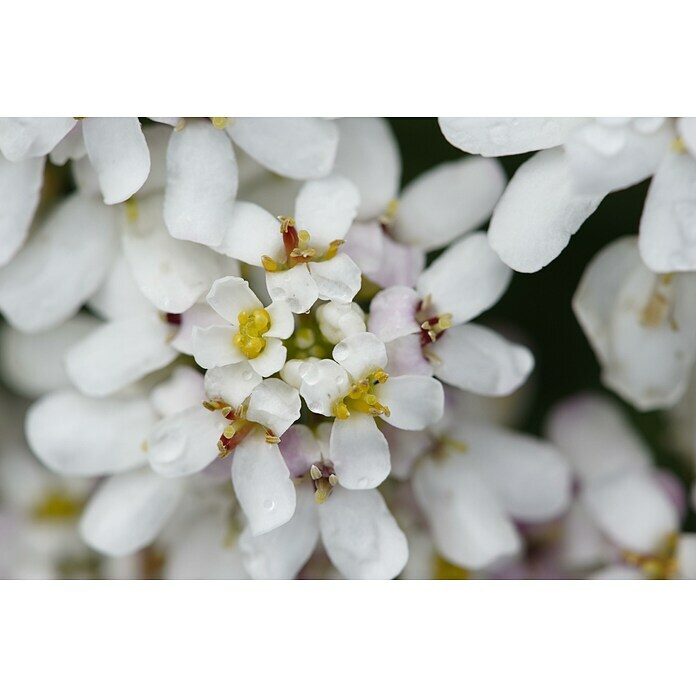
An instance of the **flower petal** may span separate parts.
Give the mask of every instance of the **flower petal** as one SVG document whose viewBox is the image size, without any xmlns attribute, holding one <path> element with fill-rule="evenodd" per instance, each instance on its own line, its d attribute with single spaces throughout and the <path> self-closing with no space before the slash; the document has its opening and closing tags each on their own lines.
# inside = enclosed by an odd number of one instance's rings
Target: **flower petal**
<svg viewBox="0 0 696 696">
<path fill-rule="evenodd" d="M 162 477 L 175 477 L 186 476 L 197 473 L 216 460 L 219 455 L 217 443 L 227 422 L 220 413 L 207 410 L 199 403 L 160 420 L 151 431 L 147 439 L 147 458 L 153 470 Z"/>
<path fill-rule="evenodd" d="M 489 218 L 505 187 L 506 177 L 503 168 L 497 161 L 474 157 L 470 157 L 458 161 L 441 164 L 429 170 L 410 183 L 403 191 L 394 223 L 393 232 L 398 241 L 419 247 L 427 251 L 443 247 L 461 235 L 477 228 Z"/>
<path fill-rule="evenodd" d="M 313 432 L 306 425 L 294 424 L 286 431 L 279 444 L 280 450 L 292 477 L 299 477 L 308 472 L 312 465 L 321 461 L 322 455 L 320 445 Z"/>
<path fill-rule="evenodd" d="M 277 445 L 266 443 L 264 433 L 256 429 L 240 443 L 235 450 L 232 466 L 232 480 L 237 497 L 248 520 L 251 532 L 254 536 L 266 533 L 288 522 L 295 512 L 296 500 L 295 486 L 290 479 L 289 472 Z"/>
<path fill-rule="evenodd" d="M 416 314 L 420 306 L 421 300 L 416 291 L 410 288 L 401 286 L 394 286 L 381 291 L 371 300 L 368 322 L 369 331 L 387 343 L 397 338 L 411 334 L 420 334 L 421 327 L 416 319 Z"/>
<path fill-rule="evenodd" d="M 260 206 L 244 201 L 236 201 L 222 240 L 215 250 L 228 256 L 254 266 L 262 266 L 262 256 L 268 256 L 273 259 L 280 260 L 284 254 L 283 238 L 280 229 L 280 224 L 278 220 Z"/>
<path fill-rule="evenodd" d="M 91 499 L 80 521 L 80 532 L 83 539 L 94 549 L 109 556 L 123 556 L 136 552 L 153 542 L 176 508 L 180 500 L 182 491 L 179 483 L 160 477 L 145 468 L 136 471 L 113 476 L 102 485 Z"/>
<path fill-rule="evenodd" d="M 360 269 L 350 257 L 340 252 L 332 259 L 318 263 L 309 263 L 309 269 L 312 279 L 316 285 L 319 299 L 346 303 L 351 302 L 360 289 L 362 281 Z"/>
<path fill-rule="evenodd" d="M 250 313 L 264 307 L 250 288 L 248 281 L 238 277 L 219 278 L 214 282 L 206 298 L 211 307 L 223 318 L 231 324 L 238 324 L 238 315 L 242 312 Z"/>
<path fill-rule="evenodd" d="M 178 365 L 172 372 L 170 377 L 153 388 L 151 392 L 151 402 L 159 416 L 166 417 L 182 411 L 193 405 L 200 405 L 205 398 L 204 377 L 195 369 L 186 365 Z"/>
<path fill-rule="evenodd" d="M 335 419 L 330 438 L 330 457 L 341 486 L 353 490 L 361 490 L 375 488 L 387 478 L 391 467 L 388 444 L 384 436 L 379 430 L 373 417 L 355 411 L 345 420 Z"/>
<path fill-rule="evenodd" d="M 430 297 L 433 317 L 445 312 L 452 313 L 452 322 L 456 324 L 468 321 L 495 304 L 506 290 L 512 277 L 512 271 L 498 257 L 491 248 L 484 233 L 472 233 L 452 246 L 434 261 L 423 273 L 418 280 L 417 287 L 418 294 L 422 298 Z"/>
<path fill-rule="evenodd" d="M 354 380 L 359 380 L 379 369 L 384 369 L 387 364 L 386 350 L 383 342 L 373 334 L 366 332 L 351 335 L 336 345 L 333 350 L 333 359 L 345 369 Z"/>
<path fill-rule="evenodd" d="M 237 330 L 235 326 L 212 326 L 203 328 L 195 327 L 193 334 L 193 353 L 195 361 L 202 367 L 207 369 L 234 364 L 246 361 L 246 357 L 233 342 L 233 338 Z"/>
<path fill-rule="evenodd" d="M 71 391 L 59 391 L 45 396 L 33 404 L 27 413 L 26 428 L 27 441 L 37 457 L 52 470 L 68 476 L 92 476 L 113 473 L 133 468 L 145 462 L 146 458 L 142 445 L 156 419 L 154 411 L 147 400 L 139 397 L 131 398 L 92 399 Z"/>
<path fill-rule="evenodd" d="M 169 313 L 181 313 L 188 309 L 209 289 L 212 282 L 224 274 L 226 259 L 201 245 L 173 239 L 167 232 L 162 215 L 162 196 L 151 196 L 137 203 L 137 220 L 124 223 L 123 249 L 135 280 L 142 293 L 161 311 Z"/>
<path fill-rule="evenodd" d="M 274 378 L 265 380 L 255 388 L 251 394 L 246 415 L 247 419 L 260 424 L 271 430 L 274 435 L 281 436 L 294 423 L 299 419 L 301 404 L 298 391 L 281 380 Z"/>
<path fill-rule="evenodd" d="M 696 270 L 696 160 L 687 153 L 666 152 L 650 184 L 640 223 L 639 243 L 641 256 L 648 267 L 655 272 L 690 271 Z"/>
<path fill-rule="evenodd" d="M 167 153 L 167 184 L 164 205 L 164 217 L 168 231 L 174 238 L 213 246 L 221 244 L 232 214 L 238 185 L 236 160 L 231 143 L 225 133 L 217 129 L 207 120 L 188 120 L 183 130 L 172 132 Z"/>
<path fill-rule="evenodd" d="M 209 369 L 205 375 L 205 392 L 209 398 L 215 400 L 219 399 L 234 407 L 239 406 L 251 393 L 255 387 L 261 383 L 262 377 L 245 361 L 240 363 Z"/>
<path fill-rule="evenodd" d="M 268 580 L 279 579 L 294 579 L 310 557 L 317 543 L 319 536 L 319 528 L 316 511 L 317 506 L 314 502 L 312 492 L 308 486 L 302 486 L 297 489 L 296 511 L 289 522 L 267 533 L 256 536 L 252 535 L 249 527 L 244 530 L 238 540 L 245 568 L 252 578 Z"/>
<path fill-rule="evenodd" d="M 125 319 L 136 315 L 149 314 L 154 314 L 155 307 L 142 293 L 135 281 L 129 265 L 124 255 L 120 252 L 113 260 L 105 280 L 95 294 L 91 296 L 88 302 L 88 307 L 103 319 L 108 320 Z"/>
<path fill-rule="evenodd" d="M 445 138 L 456 147 L 463 151 L 488 157 L 516 154 L 555 147 L 564 143 L 571 132 L 588 119 L 580 118 L 538 117 L 530 118 L 492 117 L 439 117 L 439 124 Z"/>
<path fill-rule="evenodd" d="M 270 338 L 287 339 L 293 334 L 295 327 L 295 322 L 293 314 L 287 302 L 281 301 L 276 301 L 265 308 L 270 317 L 270 326 L 264 335 L 265 338 Z"/>
<path fill-rule="evenodd" d="M 381 494 L 376 490 L 354 491 L 344 489 L 338 486 L 326 502 L 319 506 L 319 518 L 322 541 L 328 555 L 335 567 L 348 579 L 390 579 L 396 577 L 403 569 L 408 559 L 408 545 L 406 537 L 389 510 Z"/>
<path fill-rule="evenodd" d="M 405 375 L 389 379 L 375 388 L 375 394 L 380 402 L 387 406 L 390 410 L 390 416 L 381 416 L 383 420 L 395 427 L 407 430 L 421 430 L 438 422 L 442 417 L 444 410 L 444 395 L 442 384 L 431 377 L 420 375 Z"/>
<path fill-rule="evenodd" d="M 386 119 L 380 118 L 361 117 L 340 119 L 337 123 L 340 136 L 334 171 L 348 178 L 357 186 L 360 196 L 357 218 L 363 220 L 369 220 L 377 217 L 385 212 L 391 200 L 397 198 L 401 176 L 401 160 L 397 142 Z"/>
<path fill-rule="evenodd" d="M 41 157 L 33 158 L 18 162 L 12 162 L 0 156 L 0 197 L 3 202 L 0 211 L 0 266 L 4 265 L 15 255 L 25 242 L 32 221 L 38 205 L 43 181 L 45 158 Z"/>
<path fill-rule="evenodd" d="M 103 397 L 114 393 L 172 362 L 179 354 L 168 344 L 171 328 L 156 315 L 128 318 L 106 323 L 74 346 L 66 354 L 66 369 L 71 380 L 80 391 L 88 396 Z"/>
<path fill-rule="evenodd" d="M 538 153 L 521 166 L 510 181 L 496 208 L 490 223 L 488 239 L 491 246 L 505 263 L 514 269 L 523 272 L 535 272 L 555 259 L 567 245 L 571 237 L 594 211 L 602 200 L 603 195 L 582 195 L 575 193 L 563 151 L 558 148 Z"/>
<path fill-rule="evenodd" d="M 327 249 L 332 241 L 344 239 L 356 215 L 360 199 L 360 195 L 355 185 L 343 176 L 333 174 L 324 178 L 310 181 L 304 184 L 297 197 L 295 208 L 296 229 L 309 231 L 310 236 L 309 245 L 320 251 Z"/>
<path fill-rule="evenodd" d="M 326 360 L 307 361 L 298 366 L 298 373 L 301 379 L 300 393 L 310 411 L 330 417 L 333 415 L 333 407 L 335 402 L 346 395 L 351 385 L 351 379 L 345 369 L 332 360 Z"/>
<path fill-rule="evenodd" d="M 287 355 L 287 350 L 280 339 L 272 338 L 268 338 L 264 348 L 258 357 L 249 360 L 249 365 L 262 377 L 269 377 L 283 369 Z"/>
<path fill-rule="evenodd" d="M 97 173 L 101 190 L 106 204 L 110 205 L 124 201 L 137 192 L 147 179 L 150 169 L 150 154 L 138 118 L 134 117 L 114 118 L 91 117 L 84 120 L 82 127 L 85 146 L 90 161 Z"/>
<path fill-rule="evenodd" d="M 404 375 L 424 375 L 429 377 L 433 375 L 433 367 L 431 363 L 424 355 L 419 333 L 398 338 L 386 344 L 388 360 L 387 367 L 388 374 L 392 377 Z"/>
<path fill-rule="evenodd" d="M 317 284 L 310 273 L 307 264 L 300 264 L 287 271 L 272 272 L 266 273 L 266 282 L 269 295 L 273 301 L 286 301 L 294 313 L 301 314 L 309 311 L 318 298 L 318 291 Z"/>
<path fill-rule="evenodd" d="M 31 333 L 52 328 L 74 315 L 80 307 L 96 290 L 104 280 L 115 252 L 116 236 L 115 212 L 97 201 L 74 194 L 58 205 L 9 265 L 0 269 L 0 308 L 9 322 L 19 330 Z"/>
<path fill-rule="evenodd" d="M 517 390 L 528 378 L 534 366 L 534 358 L 531 352 L 525 347 L 508 341 L 497 333 L 487 328 L 473 324 L 450 327 L 434 344 L 425 347 L 426 353 L 434 356 L 434 375 L 449 384 L 474 393 L 489 396 L 506 396 Z"/>
<path fill-rule="evenodd" d="M 505 511 L 502 502 L 476 467 L 468 466 L 463 458 L 452 457 L 442 460 L 427 460 L 414 471 L 413 485 L 416 497 L 428 521 L 438 552 L 447 560 L 459 566 L 472 569 L 480 569 L 518 553 L 521 547 L 520 537 Z"/>
<path fill-rule="evenodd" d="M 0 150 L 5 158 L 11 161 L 18 161 L 48 154 L 66 135 L 78 122 L 72 117 L 6 117 L 0 119 Z"/>
<path fill-rule="evenodd" d="M 235 118 L 227 127 L 227 131 L 234 142 L 251 156 L 265 167 L 283 176 L 300 179 L 316 178 L 327 175 L 331 171 L 334 161 L 338 144 L 338 131 L 335 123 L 322 118 Z"/>
</svg>

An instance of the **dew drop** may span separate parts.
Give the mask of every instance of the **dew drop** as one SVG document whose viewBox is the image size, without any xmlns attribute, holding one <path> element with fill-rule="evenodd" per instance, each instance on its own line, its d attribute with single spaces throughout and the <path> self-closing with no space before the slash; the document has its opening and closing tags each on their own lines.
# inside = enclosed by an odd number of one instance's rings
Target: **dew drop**
<svg viewBox="0 0 696 696">
<path fill-rule="evenodd" d="M 335 360 L 340 361 L 345 360 L 348 356 L 350 352 L 346 345 L 338 344 L 334 349 L 333 353 Z"/>
<path fill-rule="evenodd" d="M 368 488 L 367 487 L 369 482 L 367 478 L 365 477 L 360 477 L 357 482 L 357 486 L 362 489 Z"/>
<path fill-rule="evenodd" d="M 150 450 L 152 453 L 153 459 L 160 463 L 169 463 L 179 458 L 185 449 L 186 439 L 183 433 L 175 431 L 169 431 L 160 434 L 153 439 L 150 444 Z"/>
<path fill-rule="evenodd" d="M 263 502 L 263 506 L 265 510 L 270 511 L 274 510 L 276 503 L 272 500 L 268 499 Z"/>
</svg>

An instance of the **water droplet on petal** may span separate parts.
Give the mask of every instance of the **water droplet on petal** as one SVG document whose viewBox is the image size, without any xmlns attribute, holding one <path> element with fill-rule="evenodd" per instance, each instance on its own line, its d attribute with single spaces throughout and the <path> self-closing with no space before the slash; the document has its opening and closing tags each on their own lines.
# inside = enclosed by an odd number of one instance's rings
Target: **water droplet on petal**
<svg viewBox="0 0 696 696">
<path fill-rule="evenodd" d="M 160 463 L 171 463 L 181 456 L 185 448 L 186 438 L 182 432 L 169 430 L 165 433 L 161 433 L 150 441 L 150 449 L 154 460 Z"/>
<path fill-rule="evenodd" d="M 335 360 L 340 361 L 345 360 L 348 356 L 350 351 L 346 345 L 338 344 L 335 348 L 333 353 Z"/>
<path fill-rule="evenodd" d="M 368 488 L 367 487 L 369 482 L 367 478 L 365 477 L 360 477 L 357 482 L 357 486 L 362 489 Z"/>
<path fill-rule="evenodd" d="M 265 510 L 270 511 L 272 511 L 275 507 L 275 502 L 269 499 L 268 499 L 263 502 L 263 506 Z"/>
</svg>

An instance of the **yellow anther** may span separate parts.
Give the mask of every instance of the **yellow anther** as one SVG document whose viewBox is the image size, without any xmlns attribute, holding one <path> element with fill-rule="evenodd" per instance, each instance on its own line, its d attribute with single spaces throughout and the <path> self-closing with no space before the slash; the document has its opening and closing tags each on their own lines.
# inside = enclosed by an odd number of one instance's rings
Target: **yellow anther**
<svg viewBox="0 0 696 696">
<path fill-rule="evenodd" d="M 234 335 L 233 340 L 234 345 L 242 350 L 246 342 L 245 337 L 240 333 Z"/>
<path fill-rule="evenodd" d="M 227 126 L 227 117 L 214 117 L 211 119 L 214 127 L 221 130 Z"/>
<path fill-rule="evenodd" d="M 185 118 L 181 118 L 178 122 L 174 129 L 175 132 L 180 132 L 184 128 L 186 124 L 186 120 Z"/>
<path fill-rule="evenodd" d="M 277 272 L 279 269 L 279 264 L 269 256 L 264 255 L 261 260 L 264 269 L 268 272 Z"/>
<path fill-rule="evenodd" d="M 295 221 L 292 217 L 284 216 L 278 216 L 277 220 L 278 219 L 281 223 L 280 228 L 280 232 L 284 234 L 290 226 L 295 227 Z"/>
<path fill-rule="evenodd" d="M 452 327 L 452 313 L 446 313 L 439 316 L 437 321 L 436 327 L 439 331 L 443 331 Z"/>
<path fill-rule="evenodd" d="M 372 375 L 372 379 L 379 383 L 384 383 L 387 381 L 388 377 L 388 373 L 382 370 L 378 370 Z"/>
<path fill-rule="evenodd" d="M 349 418 L 350 414 L 348 407 L 342 401 L 336 404 L 334 409 L 336 418 L 343 420 Z"/>
<path fill-rule="evenodd" d="M 230 406 L 225 406 L 221 411 L 221 413 L 225 418 L 232 412 L 232 408 Z"/>
<path fill-rule="evenodd" d="M 367 394 L 363 397 L 365 401 L 368 405 L 373 406 L 377 404 L 377 397 L 372 394 Z"/>
<path fill-rule="evenodd" d="M 138 220 L 139 214 L 138 206 L 136 201 L 134 197 L 131 197 L 125 201 L 125 206 L 127 219 L 129 223 L 134 223 Z"/>
<path fill-rule="evenodd" d="M 242 311 L 238 314 L 239 332 L 233 336 L 233 343 L 250 360 L 258 357 L 265 348 L 266 342 L 261 336 L 270 328 L 271 321 L 269 313 L 264 309 L 256 309 L 250 315 L 247 311 Z"/>
<path fill-rule="evenodd" d="M 393 198 L 388 202 L 384 217 L 386 218 L 386 223 L 391 221 L 395 218 L 398 209 L 399 203 L 398 199 Z"/>
<path fill-rule="evenodd" d="M 224 437 L 230 439 L 235 435 L 236 429 L 235 425 L 234 424 L 230 424 L 224 428 L 223 433 Z"/>
<path fill-rule="evenodd" d="M 313 258 L 316 254 L 316 249 L 309 247 L 303 248 L 296 248 L 289 254 L 293 258 Z"/>
<path fill-rule="evenodd" d="M 332 486 L 327 479 L 322 478 L 316 481 L 315 500 L 318 504 L 322 504 L 326 502 L 332 490 Z"/>
<path fill-rule="evenodd" d="M 333 487 L 334 487 L 338 484 L 338 480 L 337 476 L 333 473 L 329 475 L 328 480 L 329 484 Z"/>
<path fill-rule="evenodd" d="M 298 237 L 301 242 L 308 242 L 310 239 L 310 235 L 308 231 L 306 230 L 300 230 L 298 233 Z"/>
<path fill-rule="evenodd" d="M 671 145 L 671 149 L 676 153 L 683 154 L 687 152 L 687 148 L 685 142 L 682 137 L 678 136 L 672 141 Z"/>
<path fill-rule="evenodd" d="M 264 309 L 259 309 L 254 311 L 252 316 L 255 327 L 263 334 L 269 327 L 270 323 L 270 316 L 268 312 Z"/>
<path fill-rule="evenodd" d="M 317 464 L 313 464 L 310 469 L 310 476 L 313 480 L 317 480 L 321 478 L 322 478 L 322 473 L 318 466 L 315 465 Z"/>
<path fill-rule="evenodd" d="M 45 520 L 68 519 L 76 517 L 79 513 L 81 509 L 81 504 L 66 494 L 60 491 L 51 491 L 35 506 L 32 512 L 33 518 L 37 520 Z"/>
<path fill-rule="evenodd" d="M 280 443 L 281 439 L 277 436 L 270 433 L 266 433 L 265 438 L 266 443 L 269 444 L 276 444 Z"/>
<path fill-rule="evenodd" d="M 344 240 L 340 239 L 339 240 L 335 240 L 331 242 L 327 250 L 322 259 L 323 260 L 329 260 L 335 257 L 340 247 L 344 242 Z"/>
<path fill-rule="evenodd" d="M 207 400 L 202 402 L 202 404 L 206 409 L 210 411 L 214 411 L 227 408 L 229 406 L 225 402 L 217 400 Z"/>
</svg>

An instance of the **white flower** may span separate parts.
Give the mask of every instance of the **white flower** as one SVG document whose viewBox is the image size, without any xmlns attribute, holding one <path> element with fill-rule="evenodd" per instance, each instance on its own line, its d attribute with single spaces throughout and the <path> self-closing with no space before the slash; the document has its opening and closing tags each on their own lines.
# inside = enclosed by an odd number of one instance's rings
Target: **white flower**
<svg viewBox="0 0 696 696">
<path fill-rule="evenodd" d="M 371 302 L 368 329 L 387 343 L 390 371 L 396 374 L 433 374 L 445 382 L 476 393 L 488 395 L 503 395 L 511 393 L 525 381 L 533 366 L 533 356 L 526 348 L 511 343 L 489 329 L 467 322 L 494 304 L 507 288 L 512 273 L 490 249 L 485 234 L 472 232 L 447 250 L 419 276 L 415 290 L 405 287 L 393 287 L 379 292 Z"/>
<path fill-rule="evenodd" d="M 437 166 L 421 175 L 405 187 L 400 195 L 401 162 L 397 143 L 385 118 L 349 118 L 339 120 L 340 141 L 334 171 L 348 177 L 358 188 L 361 200 L 356 221 L 347 235 L 345 251 L 355 260 L 367 278 L 384 288 L 394 285 L 413 285 L 424 265 L 426 251 L 442 247 L 463 234 L 472 230 L 487 220 L 504 189 L 505 176 L 501 166 L 495 161 L 474 157 Z"/>
<path fill-rule="evenodd" d="M 372 333 L 359 333 L 348 337 L 335 346 L 332 360 L 326 359 L 307 363 L 299 370 L 302 381 L 300 392 L 310 410 L 328 417 L 335 417 L 331 433 L 329 455 L 341 485 L 349 489 L 374 488 L 386 478 L 390 470 L 390 455 L 386 440 L 375 422 L 376 416 L 399 429 L 420 430 L 436 422 L 442 417 L 444 405 L 442 385 L 431 377 L 419 375 L 402 375 L 390 379 L 384 369 L 387 365 L 387 354 L 384 344 Z"/>
<path fill-rule="evenodd" d="M 69 159 L 80 159 L 86 155 L 97 173 L 99 184 L 105 203 L 110 205 L 124 201 L 137 192 L 147 179 L 150 169 L 150 154 L 137 117 L 116 118 L 32 118 L 0 118 L 0 150 L 6 159 L 15 163 L 50 154 L 53 162 L 62 165 Z"/>
<path fill-rule="evenodd" d="M 513 520 L 523 522 L 540 522 L 556 518 L 567 508 L 570 497 L 570 471 L 567 463 L 559 451 L 547 442 L 470 419 L 457 418 L 435 440 L 434 445 L 419 461 L 414 470 L 413 485 L 416 497 L 429 523 L 438 552 L 451 563 L 469 569 L 482 569 L 518 554 L 522 547 L 522 540 Z"/>
<path fill-rule="evenodd" d="M 360 306 L 355 303 L 341 303 L 332 301 L 319 305 L 316 309 L 316 318 L 319 329 L 322 335 L 326 340 L 335 345 L 352 334 L 366 332 L 365 316 Z"/>
<path fill-rule="evenodd" d="M 294 318 L 288 304 L 283 301 L 275 301 L 265 308 L 250 288 L 248 281 L 235 277 L 226 277 L 215 281 L 207 297 L 208 303 L 227 324 L 193 328 L 193 353 L 197 363 L 206 369 L 247 362 L 262 377 L 267 377 L 281 370 L 285 362 L 287 351 L 281 340 L 290 337 L 294 329 Z"/>
<path fill-rule="evenodd" d="M 446 138 L 460 149 L 489 156 L 543 150 L 519 168 L 495 210 L 489 229 L 492 246 L 505 262 L 518 271 L 534 272 L 554 259 L 607 193 L 629 186 L 654 175 L 647 197 L 640 226 L 640 250 L 645 263 L 656 272 L 696 270 L 695 233 L 693 210 L 696 199 L 692 184 L 696 173 L 696 120 L 652 118 L 608 118 L 586 119 L 552 118 L 441 118 L 440 124 Z"/>
<path fill-rule="evenodd" d="M 636 237 L 624 237 L 610 244 L 598 254 L 586 268 L 573 300 L 574 311 L 601 364 L 603 382 L 638 408 L 644 410 L 674 405 L 686 390 L 696 355 L 696 317 L 693 299 L 696 295 L 696 274 L 659 275 L 652 272 L 641 261 Z"/>
<path fill-rule="evenodd" d="M 618 549 L 624 562 L 636 567 L 649 577 L 696 577 L 696 537 L 690 535 L 678 536 L 679 512 L 675 501 L 669 496 L 659 478 L 652 456 L 615 405 L 605 397 L 590 394 L 573 397 L 554 407 L 547 424 L 548 435 L 568 457 L 580 486 L 579 500 L 573 517 L 569 519 L 566 554 L 570 562 L 590 564 L 609 560 L 601 546 L 602 538 L 592 538 L 592 526 Z"/>
<path fill-rule="evenodd" d="M 291 520 L 281 527 L 265 535 L 253 536 L 245 529 L 239 541 L 245 566 L 252 577 L 259 579 L 287 579 L 295 577 L 310 557 L 320 537 L 329 558 L 344 577 L 351 579 L 391 579 L 401 572 L 409 555 L 406 538 L 377 490 L 354 491 L 341 487 L 329 458 L 331 425 L 324 423 L 314 432 L 302 425 L 295 425 L 287 432 L 281 443 L 281 451 L 293 475 L 298 481 L 296 510 Z"/>
<path fill-rule="evenodd" d="M 174 479 L 193 474 L 204 469 L 219 456 L 226 456 L 233 451 L 232 480 L 237 497 L 254 534 L 261 534 L 285 523 L 292 515 L 295 508 L 295 490 L 277 443 L 285 431 L 300 417 L 300 401 L 298 391 L 277 379 L 263 380 L 245 362 L 209 370 L 205 379 L 206 392 L 209 397 L 204 408 L 199 404 L 175 412 L 161 420 L 147 438 L 147 455 L 152 468 L 162 476 Z"/>
<path fill-rule="evenodd" d="M 360 288 L 361 282 L 360 270 L 347 254 L 340 253 L 339 248 L 355 216 L 359 198 L 357 190 L 348 180 L 335 174 L 321 179 L 307 182 L 300 191 L 296 201 L 294 218 L 281 217 L 279 222 L 269 213 L 253 203 L 237 202 L 223 240 L 217 251 L 254 266 L 262 266 L 267 270 L 266 283 L 271 299 L 287 301 L 294 313 L 305 313 L 319 299 L 350 303 Z"/>
</svg>

